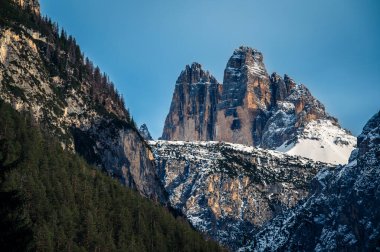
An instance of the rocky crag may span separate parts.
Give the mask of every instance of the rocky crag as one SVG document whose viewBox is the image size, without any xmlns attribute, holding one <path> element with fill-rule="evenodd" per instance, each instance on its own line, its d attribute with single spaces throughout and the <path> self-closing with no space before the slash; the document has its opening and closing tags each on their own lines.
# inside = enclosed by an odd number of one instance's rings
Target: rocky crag
<svg viewBox="0 0 380 252">
<path fill-rule="evenodd" d="M 6 102 L 12 104 L 16 110 L 29 112 L 36 122 L 56 136 L 61 142 L 63 147 L 79 153 L 90 163 L 95 165 L 117 178 L 123 183 L 137 190 L 146 196 L 164 201 L 163 189 L 155 172 L 154 159 L 150 149 L 133 124 L 121 98 L 106 75 L 101 73 L 99 68 L 93 66 L 92 62 L 84 58 L 74 39 L 63 31 L 59 31 L 56 25 L 38 15 L 40 9 L 32 10 L 30 6 L 38 7 L 38 1 L 16 1 L 19 5 L 5 1 L 7 11 L 1 12 L 0 41 L 0 98 Z"/>
<path fill-rule="evenodd" d="M 208 235 L 234 251 L 239 248 L 248 240 L 252 230 L 258 230 L 267 222 L 279 214 L 294 206 L 309 195 L 309 183 L 322 167 L 331 167 L 324 163 L 316 162 L 306 158 L 292 156 L 275 151 L 259 149 L 238 144 L 215 142 L 150 141 L 156 160 L 158 173 L 169 197 L 170 205 L 184 215 L 196 229 Z"/>
<path fill-rule="evenodd" d="M 139 129 L 139 132 L 140 134 L 144 139 L 148 141 L 153 140 L 153 139 L 150 133 L 146 124 L 142 124 Z"/>
<path fill-rule="evenodd" d="M 176 83 L 170 110 L 174 112 L 169 114 L 166 119 L 162 137 L 165 140 L 183 140 L 187 141 L 206 140 L 214 140 L 216 129 L 216 119 L 217 108 L 220 98 L 221 85 L 216 80 L 209 72 L 203 70 L 200 64 L 194 63 L 190 66 L 186 66 L 185 70 L 181 72 Z"/>
<path fill-rule="evenodd" d="M 223 84 L 219 84 L 215 78 L 207 71 L 203 70 L 200 64 L 194 63 L 186 68 L 180 75 L 176 83 L 170 110 L 166 119 L 162 136 L 162 140 L 206 141 L 211 140 L 228 142 L 279 150 L 311 158 L 315 160 L 338 164 L 347 163 L 349 155 L 355 144 L 355 138 L 348 132 L 340 127 L 337 120 L 326 112 L 323 104 L 313 97 L 309 90 L 303 85 L 298 85 L 287 75 L 282 77 L 275 73 L 269 75 L 265 67 L 262 53 L 249 47 L 241 47 L 236 49 L 227 64 L 224 74 Z M 305 147 L 310 151 L 302 152 Z M 339 154 L 329 156 L 329 153 Z M 326 127 L 317 127 L 322 124 Z"/>
<path fill-rule="evenodd" d="M 380 250 L 380 213 L 379 209 L 380 199 L 380 111 L 368 121 L 357 141 L 358 149 L 353 152 L 350 158 L 350 163 L 344 166 L 339 166 L 333 170 L 321 170 L 313 180 L 311 196 L 298 206 L 279 215 L 269 222 L 258 232 L 254 231 L 249 235 L 251 239 L 247 246 L 242 247 L 240 251 L 376 251 Z"/>
</svg>

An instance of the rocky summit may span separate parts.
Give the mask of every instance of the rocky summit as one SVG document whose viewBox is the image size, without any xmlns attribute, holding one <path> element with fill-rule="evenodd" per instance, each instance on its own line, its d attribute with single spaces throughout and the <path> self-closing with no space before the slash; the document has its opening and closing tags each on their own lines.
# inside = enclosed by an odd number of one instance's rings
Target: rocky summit
<svg viewBox="0 0 380 252">
<path fill-rule="evenodd" d="M 204 71 L 199 63 L 193 63 L 191 66 L 187 65 L 184 71 L 182 71 L 176 82 L 175 88 L 169 114 L 166 119 L 162 137 L 165 140 L 184 140 L 188 141 L 205 140 L 212 140 L 215 138 L 217 114 L 217 106 L 219 102 L 221 85 L 217 81 L 208 71 Z"/>
<path fill-rule="evenodd" d="M 288 76 L 281 77 L 276 73 L 269 75 L 266 70 L 262 53 L 254 49 L 242 46 L 236 49 L 228 61 L 224 74 L 223 84 L 219 84 L 215 78 L 201 67 L 198 63 L 186 67 L 177 80 L 170 109 L 165 122 L 162 139 L 166 140 L 203 141 L 212 140 L 243 144 L 282 151 L 311 158 L 315 160 L 338 164 L 345 164 L 355 145 L 355 138 L 347 131 L 341 128 L 337 120 L 326 112 L 323 104 L 314 98 L 305 85 L 298 85 Z M 328 153 L 339 154 L 333 156 Z M 303 151 L 306 147 L 309 151 Z M 314 134 L 309 134 L 310 130 Z"/>
</svg>

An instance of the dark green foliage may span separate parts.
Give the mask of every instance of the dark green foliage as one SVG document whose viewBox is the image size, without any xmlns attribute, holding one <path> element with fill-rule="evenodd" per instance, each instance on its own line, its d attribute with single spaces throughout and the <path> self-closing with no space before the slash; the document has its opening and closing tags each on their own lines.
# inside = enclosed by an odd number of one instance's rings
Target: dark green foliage
<svg viewBox="0 0 380 252">
<path fill-rule="evenodd" d="M 32 249 L 32 231 L 25 213 L 23 209 L 25 205 L 23 198 L 17 190 L 11 189 L 6 189 L 7 184 L 6 179 L 10 172 L 14 171 L 21 164 L 23 156 L 20 152 L 21 148 L 20 144 L 14 142 L 17 137 L 23 140 L 25 136 L 18 126 L 22 120 L 13 111 L 8 108 L 4 108 L 0 103 L 0 187 L 0 251 L 24 251 Z"/>
<path fill-rule="evenodd" d="M 0 187 L 0 251 L 26 251 L 32 249 L 32 232 L 31 227 L 23 210 L 23 208 L 25 203 L 22 198 L 17 191 L 4 191 Z M 4 182 L 2 180 L 1 187 L 2 187 Z"/>
<path fill-rule="evenodd" d="M 17 213 L 14 223 L 21 223 L 13 241 L 26 239 L 28 235 L 20 235 L 28 231 L 26 223 L 30 223 L 33 234 L 33 243 L 37 251 L 217 251 L 221 249 L 213 242 L 204 240 L 201 235 L 194 231 L 184 219 L 173 217 L 167 209 L 142 197 L 137 193 L 120 185 L 119 182 L 107 176 L 87 164 L 84 160 L 77 156 L 61 149 L 60 145 L 52 138 L 45 136 L 26 119 L 13 110 L 10 106 L 0 102 L 0 165 L 1 171 L 9 171 L 5 175 L 0 197 L 6 193 L 12 194 L 16 191 L 26 200 L 24 205 L 10 199 L 2 202 L 0 213 L 1 217 L 10 213 Z M 21 210 L 13 212 L 18 206 L 23 206 Z M 19 243 L 28 245 L 27 240 Z M 1 242 L 5 238 L 2 233 Z M 15 208 L 13 202 L 17 203 Z"/>
</svg>

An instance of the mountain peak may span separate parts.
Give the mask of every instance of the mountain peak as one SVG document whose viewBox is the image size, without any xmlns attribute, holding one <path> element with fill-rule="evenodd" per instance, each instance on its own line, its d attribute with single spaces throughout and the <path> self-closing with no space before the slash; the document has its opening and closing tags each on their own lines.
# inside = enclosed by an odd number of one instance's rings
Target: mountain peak
<svg viewBox="0 0 380 252">
<path fill-rule="evenodd" d="M 185 83 L 189 84 L 193 84 L 204 83 L 204 84 L 209 83 L 213 83 L 217 84 L 218 83 L 215 77 L 210 74 L 209 71 L 206 71 L 202 69 L 202 65 L 200 63 L 194 62 L 190 65 L 186 65 L 185 69 L 182 71 L 177 80 L 177 84 L 185 84 Z"/>
<path fill-rule="evenodd" d="M 222 85 L 204 85 L 211 76 L 208 72 L 204 71 L 198 62 L 187 66 L 178 79 L 169 113 L 165 122 L 162 139 L 169 140 L 183 140 L 187 141 L 202 140 L 222 141 L 263 147 L 262 148 L 276 149 L 293 154 L 298 154 L 313 158 L 320 161 L 339 163 L 345 163 L 348 159 L 349 154 L 354 147 L 355 143 L 351 134 L 341 129 L 336 119 L 328 115 L 322 103 L 318 101 L 304 85 L 297 85 L 294 80 L 287 75 L 281 76 L 277 73 L 268 74 L 265 68 L 262 53 L 255 49 L 245 46 L 235 49 L 227 64 Z M 301 140 L 297 138 L 307 139 L 302 143 L 311 143 L 318 154 L 313 156 L 308 152 L 303 151 L 306 144 L 301 148 Z M 330 156 L 333 150 L 339 151 L 345 149 L 342 158 L 331 160 Z M 309 129 L 317 129 L 317 133 L 310 137 Z"/>
<path fill-rule="evenodd" d="M 256 49 L 248 46 L 242 46 L 244 45 L 240 46 L 238 46 L 240 47 L 234 50 L 234 54 L 255 54 L 263 56 L 262 55 L 262 53 Z"/>
<path fill-rule="evenodd" d="M 145 123 L 141 125 L 139 129 L 139 132 L 144 139 L 148 141 L 150 140 L 154 140 L 153 139 L 151 135 L 146 124 Z"/>
<path fill-rule="evenodd" d="M 263 62 L 263 57 L 262 53 L 257 50 L 250 47 L 244 46 L 240 46 L 239 48 L 235 49 L 227 64 L 225 72 L 225 81 L 231 78 L 235 79 L 240 77 L 249 79 L 258 77 L 263 78 L 268 78 L 268 75 L 265 66 Z"/>
</svg>

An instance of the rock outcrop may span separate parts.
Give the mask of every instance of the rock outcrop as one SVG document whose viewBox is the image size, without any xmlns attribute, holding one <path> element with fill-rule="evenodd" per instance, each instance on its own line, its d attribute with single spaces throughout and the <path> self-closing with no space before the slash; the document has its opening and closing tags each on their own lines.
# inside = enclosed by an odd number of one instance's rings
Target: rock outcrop
<svg viewBox="0 0 380 252">
<path fill-rule="evenodd" d="M 139 129 L 139 132 L 142 137 L 147 141 L 153 140 L 153 139 L 150 133 L 146 124 L 142 124 Z"/>
<path fill-rule="evenodd" d="M 216 133 L 216 125 L 217 107 L 219 100 L 221 86 L 209 72 L 203 70 L 201 65 L 197 63 L 193 63 L 191 66 L 187 65 L 184 71 L 182 71 L 176 83 L 169 114 L 166 119 L 162 139 L 181 140 L 193 141 L 200 140 L 213 140 Z"/>
<path fill-rule="evenodd" d="M 264 225 L 259 232 L 253 230 L 249 236 L 251 238 L 247 245 L 241 248 L 241 251 L 378 251 L 380 247 L 380 163 L 380 111 L 368 121 L 358 139 L 358 150 L 354 151 L 350 159 L 350 163 L 344 166 L 339 166 L 333 170 L 321 170 L 312 182 L 312 190 L 309 197 L 303 202 L 293 209 L 286 211 Z"/>
<path fill-rule="evenodd" d="M 151 141 L 150 142 L 157 164 L 158 173 L 169 197 L 170 205 L 184 215 L 196 229 L 204 233 L 225 245 L 234 251 L 247 241 L 253 230 L 258 230 L 267 222 L 274 217 L 292 207 L 309 195 L 309 183 L 318 171 L 323 167 L 330 167 L 326 164 L 269 150 L 258 149 L 237 144 L 214 142 Z"/>
<path fill-rule="evenodd" d="M 199 64 L 195 64 L 182 72 L 176 84 L 170 110 L 165 122 L 162 139 L 167 140 L 182 140 L 186 141 L 207 140 L 223 141 L 279 150 L 312 158 L 321 161 L 336 163 L 347 163 L 348 158 L 355 145 L 355 139 L 351 134 L 340 127 L 337 120 L 326 113 L 324 105 L 313 97 L 308 89 L 303 85 L 297 85 L 287 74 L 283 78 L 275 73 L 268 75 L 264 63 L 262 53 L 249 47 L 241 47 L 236 49 L 227 64 L 224 74 L 223 85 L 219 84 L 209 73 L 202 70 Z M 330 126 L 323 129 L 329 135 L 333 135 L 337 130 L 341 131 L 340 138 L 325 138 L 320 141 L 316 138 L 310 138 L 305 132 L 309 125 L 314 123 L 321 119 Z M 298 152 L 297 144 L 306 137 L 317 154 L 308 156 L 308 153 Z M 336 159 L 332 159 L 324 155 L 330 151 L 330 145 L 333 152 L 343 149 L 344 155 Z M 321 152 L 316 148 L 325 148 L 325 152 Z M 319 131 L 319 136 L 325 133 Z"/>
<path fill-rule="evenodd" d="M 2 24 L 0 30 L 0 98 L 6 102 L 12 104 L 16 110 L 29 112 L 36 122 L 59 139 L 63 147 L 81 154 L 90 163 L 96 165 L 118 179 L 123 183 L 139 191 L 145 196 L 165 201 L 164 191 L 156 174 L 154 160 L 151 150 L 129 119 L 129 114 L 123 103 L 105 77 L 101 78 L 99 69 L 93 67 L 89 61 L 85 64 L 79 48 L 73 41 L 58 35 L 51 24 L 42 21 L 45 26 L 44 31 L 50 34 L 43 34 L 39 31 L 26 27 L 21 24 L 13 23 L 11 28 Z M 30 4 L 34 1 L 22 1 L 23 5 Z"/>
</svg>

